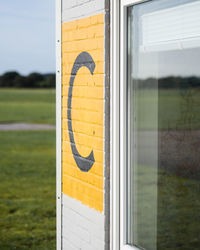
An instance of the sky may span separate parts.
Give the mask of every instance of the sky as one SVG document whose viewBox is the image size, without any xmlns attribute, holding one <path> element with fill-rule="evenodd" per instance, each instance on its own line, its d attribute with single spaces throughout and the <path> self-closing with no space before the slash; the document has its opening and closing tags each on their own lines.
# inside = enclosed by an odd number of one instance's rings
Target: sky
<svg viewBox="0 0 200 250">
<path fill-rule="evenodd" d="M 37 72 L 46 73 L 55 72 L 55 0 L 0 0 L 0 74 L 9 71 L 16 71 L 21 74 L 26 75 L 32 72 Z"/>
</svg>

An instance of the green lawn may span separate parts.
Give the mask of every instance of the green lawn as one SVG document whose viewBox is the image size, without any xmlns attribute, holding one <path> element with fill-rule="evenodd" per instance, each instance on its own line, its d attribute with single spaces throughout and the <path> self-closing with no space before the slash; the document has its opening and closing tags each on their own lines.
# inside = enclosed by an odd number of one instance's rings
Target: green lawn
<svg viewBox="0 0 200 250">
<path fill-rule="evenodd" d="M 0 123 L 20 122 L 35 123 L 40 123 L 55 124 L 55 89 L 6 89 L 0 88 Z"/>
<path fill-rule="evenodd" d="M 55 218 L 56 214 L 55 183 L 56 178 L 55 145 L 55 131 L 11 131 L 7 132 L 0 132 L 0 155 L 1 159 L 0 164 L 0 250 L 17 249 L 21 250 L 26 249 L 55 249 Z M 19 98 L 20 91 L 7 92 L 7 98 L 12 93 L 16 94 L 16 99 Z M 45 102 L 45 92 L 41 91 L 41 98 Z M 26 91 L 22 91 L 22 96 L 25 95 Z M 27 94 L 32 95 L 27 90 Z M 48 103 L 48 98 L 46 98 L 46 103 Z M 49 120 L 53 121 L 53 119 L 49 117 Z M 32 97 L 34 100 L 34 93 Z M 32 91 L 35 93 L 38 91 Z"/>
<path fill-rule="evenodd" d="M 138 119 L 138 128 L 142 130 L 154 130 L 158 128 L 161 130 L 193 130 L 200 129 L 200 114 L 199 110 L 200 104 L 200 89 L 189 89 L 185 92 L 178 89 L 159 89 L 159 91 L 154 89 L 144 89 L 142 90 L 138 90 L 134 97 L 135 97 L 135 101 L 132 105 L 134 108 L 135 114 Z"/>
<path fill-rule="evenodd" d="M 172 250 L 178 250 L 199 249 L 200 243 L 199 235 L 200 229 L 200 214 L 199 216 L 200 203 L 199 192 L 200 188 L 199 179 L 197 179 L 182 177 L 163 169 L 159 169 L 157 173 L 156 167 L 138 165 L 137 177 L 135 177 L 136 185 L 136 191 L 137 189 L 135 200 L 135 215 L 137 219 L 133 223 L 135 227 L 135 235 L 137 244 L 142 246 L 146 249 L 155 249 L 155 245 L 158 249 L 165 250 L 169 249 Z"/>
</svg>

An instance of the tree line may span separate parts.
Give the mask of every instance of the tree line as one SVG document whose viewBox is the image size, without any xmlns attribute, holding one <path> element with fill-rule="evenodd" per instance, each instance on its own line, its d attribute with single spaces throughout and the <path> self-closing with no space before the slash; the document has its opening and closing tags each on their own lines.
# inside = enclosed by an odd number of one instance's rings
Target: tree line
<svg viewBox="0 0 200 250">
<path fill-rule="evenodd" d="M 55 82 L 56 80 L 55 73 L 43 74 L 35 72 L 30 74 L 26 76 L 21 75 L 17 72 L 13 71 L 11 72 L 7 72 L 0 76 L 0 87 L 11 88 L 55 88 Z"/>
<path fill-rule="evenodd" d="M 133 79 L 137 84 L 139 89 L 140 88 L 152 88 L 171 89 L 182 89 L 195 88 L 199 88 L 200 86 L 200 77 L 192 76 L 185 77 L 175 76 L 167 76 L 169 77 L 156 78 L 138 79 Z"/>
<path fill-rule="evenodd" d="M 20 75 L 18 72 L 12 71 L 11 72 L 7 72 L 0 76 L 0 87 L 12 88 L 55 88 L 55 86 L 56 78 L 55 73 L 43 74 L 35 72 L 30 74 L 26 76 Z M 199 88 L 200 86 L 200 78 L 195 76 L 186 77 L 172 76 L 167 76 L 169 77 L 158 78 L 158 79 L 151 77 L 153 78 L 141 79 L 132 79 L 138 86 L 138 88 L 164 88 L 168 89 L 175 88 L 186 89 L 189 87 L 195 88 Z"/>
</svg>

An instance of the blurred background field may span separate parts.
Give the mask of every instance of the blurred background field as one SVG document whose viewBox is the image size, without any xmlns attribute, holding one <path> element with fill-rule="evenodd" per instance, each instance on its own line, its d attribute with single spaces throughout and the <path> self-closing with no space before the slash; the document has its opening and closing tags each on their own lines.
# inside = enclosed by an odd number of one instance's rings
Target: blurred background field
<svg viewBox="0 0 200 250">
<path fill-rule="evenodd" d="M 0 168 L 0 249 L 55 249 L 56 231 L 56 200 L 55 196 L 56 184 L 55 135 L 55 130 L 42 130 L 40 131 L 0 131 L 0 158 L 1 156 Z M 0 88 L 0 123 L 8 123 L 19 122 L 32 123 L 55 124 L 55 89 L 8 89 Z"/>
<path fill-rule="evenodd" d="M 36 123 L 55 124 L 55 89 L 17 89 L 1 88 L 0 93 L 0 123 L 19 122 Z"/>
<path fill-rule="evenodd" d="M 0 250 L 47 249 L 56 249 L 56 163 L 55 108 L 55 70 L 56 66 L 55 51 L 56 48 L 55 43 L 56 39 L 55 34 L 55 0 L 16 1 L 9 0 L 0 2 L 0 20 L 1 36 L 5 38 L 0 40 L 0 52 L 1 56 L 0 71 Z"/>
<path fill-rule="evenodd" d="M 166 131 L 175 130 L 194 130 L 199 129 L 200 125 L 200 115 L 199 111 L 200 99 L 200 88 L 194 88 L 184 89 L 180 90 L 175 88 L 171 89 L 160 88 L 159 90 L 147 88 L 146 89 L 138 90 L 134 97 L 136 102 L 133 105 L 138 101 L 138 108 L 141 112 L 140 121 L 138 125 L 141 130 L 154 130 L 158 127 L 159 130 L 168 130 Z M 156 124 L 158 117 L 160 121 Z"/>
</svg>

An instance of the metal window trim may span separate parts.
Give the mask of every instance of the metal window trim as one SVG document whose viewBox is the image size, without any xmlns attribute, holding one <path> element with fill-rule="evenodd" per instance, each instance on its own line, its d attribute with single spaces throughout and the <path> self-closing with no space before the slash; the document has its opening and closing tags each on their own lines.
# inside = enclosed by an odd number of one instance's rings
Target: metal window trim
<svg viewBox="0 0 200 250">
<path fill-rule="evenodd" d="M 62 79 L 61 74 L 62 76 L 61 67 L 61 37 L 62 39 L 61 31 L 62 19 L 61 21 L 62 1 L 60 0 L 56 0 L 56 248 L 57 250 L 61 250 L 62 248 Z"/>
<path fill-rule="evenodd" d="M 111 127 L 110 140 L 110 149 L 111 155 L 110 159 L 111 165 L 111 183 L 110 188 L 111 186 L 110 205 L 110 219 L 111 223 L 110 232 L 111 237 L 110 244 L 110 249 L 115 250 L 120 250 L 120 235 L 119 231 L 120 227 L 119 220 L 119 163 L 119 9 L 120 3 L 119 5 L 119 0 L 111 0 L 111 16 L 110 20 L 111 24 L 110 35 L 111 47 L 110 52 L 111 72 L 110 70 L 111 78 L 110 76 L 111 81 L 110 100 L 111 105 L 110 106 Z"/>
</svg>

